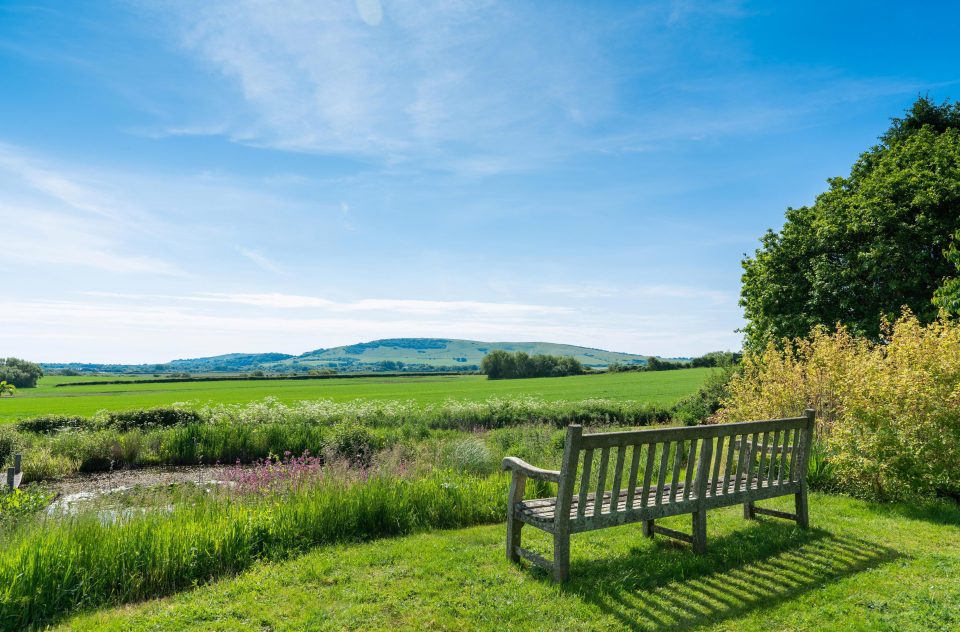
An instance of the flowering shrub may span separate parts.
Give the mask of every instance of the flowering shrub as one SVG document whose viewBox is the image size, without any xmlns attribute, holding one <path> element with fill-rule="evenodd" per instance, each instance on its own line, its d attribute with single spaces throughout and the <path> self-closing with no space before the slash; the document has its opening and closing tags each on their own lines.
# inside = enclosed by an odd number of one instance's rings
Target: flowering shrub
<svg viewBox="0 0 960 632">
<path fill-rule="evenodd" d="M 305 451 L 301 456 L 295 457 L 287 451 L 282 458 L 273 456 L 259 460 L 251 466 L 243 466 L 238 459 L 235 466 L 227 469 L 222 474 L 223 480 L 233 484 L 236 489 L 242 492 L 284 491 L 293 488 L 297 488 L 324 475 L 323 460 Z"/>
<path fill-rule="evenodd" d="M 730 421 L 800 415 L 806 406 L 817 408 L 819 437 L 836 487 L 861 496 L 880 499 L 898 499 L 917 494 L 957 494 L 960 490 L 960 323 L 943 319 L 924 326 L 911 313 L 905 313 L 895 324 L 885 324 L 880 344 L 855 336 L 842 328 L 832 333 L 822 329 L 815 330 L 809 338 L 783 342 L 782 349 L 770 344 L 763 352 L 745 355 L 742 370 L 727 386 L 729 394 L 718 416 L 723 420 Z"/>
</svg>

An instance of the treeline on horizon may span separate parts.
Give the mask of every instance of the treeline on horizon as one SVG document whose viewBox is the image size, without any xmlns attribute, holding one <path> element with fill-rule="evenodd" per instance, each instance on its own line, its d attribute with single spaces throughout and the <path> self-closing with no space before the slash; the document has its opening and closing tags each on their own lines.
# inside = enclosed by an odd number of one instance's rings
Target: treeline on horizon
<svg viewBox="0 0 960 632">
<path fill-rule="evenodd" d="M 496 350 L 486 354 L 479 369 L 490 379 L 509 379 L 543 377 L 559 377 L 593 372 L 573 357 L 541 354 L 531 355 L 524 352 L 510 352 L 502 350 Z M 608 373 L 676 370 L 689 368 L 712 367 L 724 367 L 736 365 L 741 359 L 741 353 L 722 351 L 714 351 L 687 361 L 672 361 L 650 356 L 644 364 L 626 364 L 615 362 L 606 367 Z"/>
<path fill-rule="evenodd" d="M 637 371 L 659 371 L 676 370 L 690 368 L 704 368 L 723 367 L 735 365 L 741 361 L 742 354 L 738 352 L 720 351 L 713 351 L 686 361 L 673 361 L 651 356 L 647 360 L 646 364 L 633 364 L 613 363 L 608 366 L 607 371 L 611 373 Z"/>
</svg>

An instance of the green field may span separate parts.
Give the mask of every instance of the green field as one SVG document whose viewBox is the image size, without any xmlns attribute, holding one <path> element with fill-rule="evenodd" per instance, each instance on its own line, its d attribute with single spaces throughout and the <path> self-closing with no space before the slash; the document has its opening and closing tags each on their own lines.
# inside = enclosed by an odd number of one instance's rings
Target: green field
<svg viewBox="0 0 960 632">
<path fill-rule="evenodd" d="M 702 557 L 664 538 L 644 539 L 637 524 L 573 537 L 571 582 L 559 587 L 539 572 L 508 564 L 503 555 L 504 524 L 319 548 L 290 562 L 261 564 L 242 575 L 163 599 L 94 612 L 63 622 L 62 630 L 346 630 L 351 629 L 526 630 L 686 630 L 957 630 L 960 623 L 960 513 L 954 504 L 883 505 L 815 493 L 811 497 L 811 531 L 800 530 L 791 523 L 772 518 L 744 522 L 739 506 L 709 512 L 709 552 Z M 546 536 L 529 527 L 524 535 L 541 550 L 550 551 Z M 689 515 L 663 520 L 663 525 L 689 530 Z M 771 508 L 790 509 L 789 499 L 769 501 Z"/>
<path fill-rule="evenodd" d="M 324 398 L 345 401 L 359 398 L 370 399 L 414 400 L 420 403 L 440 402 L 447 399 L 482 400 L 493 397 L 532 396 L 548 400 L 580 400 L 590 398 L 645 401 L 651 404 L 670 405 L 696 390 L 709 373 L 711 369 L 687 369 L 674 371 L 640 373 L 634 372 L 549 378 L 491 381 L 482 376 L 379 377 L 282 381 L 239 381 L 156 383 L 137 383 L 136 378 L 130 378 L 130 384 L 55 387 L 59 383 L 90 381 L 90 377 L 44 377 L 36 389 L 20 389 L 15 396 L 0 398 L 0 422 L 47 414 L 60 414 L 88 416 L 102 409 L 117 410 L 164 405 L 180 402 L 244 403 L 272 396 L 285 403 Z"/>
</svg>

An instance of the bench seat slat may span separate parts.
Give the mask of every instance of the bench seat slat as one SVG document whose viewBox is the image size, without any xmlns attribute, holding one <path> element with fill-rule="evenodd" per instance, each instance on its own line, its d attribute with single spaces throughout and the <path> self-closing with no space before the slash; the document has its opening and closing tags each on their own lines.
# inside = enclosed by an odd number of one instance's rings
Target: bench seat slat
<svg viewBox="0 0 960 632">
<path fill-rule="evenodd" d="M 552 521 L 555 513 L 556 498 L 547 498 L 523 501 L 517 505 L 518 511 L 521 516 L 534 517 L 539 519 Z M 596 495 L 591 493 L 586 496 L 584 510 L 588 514 L 580 518 L 579 509 L 579 499 L 574 497 L 570 512 L 571 521 L 585 520 L 592 517 L 596 503 Z M 626 506 L 628 491 L 623 489 L 618 495 L 617 507 L 619 512 L 634 513 L 642 513 L 644 509 L 656 507 L 652 502 L 646 507 L 637 506 L 633 510 L 629 510 Z M 753 479 L 754 488 L 748 491 L 767 490 L 772 490 L 783 493 L 779 488 L 796 485 L 792 483 L 786 483 L 782 486 L 776 484 L 770 485 L 761 479 Z M 737 481 L 730 481 L 725 495 L 722 491 L 715 499 L 723 500 L 725 496 L 745 496 L 745 490 L 737 490 L 734 486 Z M 675 492 L 670 485 L 665 485 L 660 494 L 665 503 L 669 503 L 669 499 Z M 611 493 L 606 491 L 602 496 L 602 506 L 608 511 L 612 505 Z M 691 488 L 688 503 L 697 501 L 696 490 Z M 641 496 L 641 489 L 635 489 L 635 496 Z M 650 490 L 649 497 L 655 496 L 657 490 Z M 679 483 L 679 491 L 683 491 L 684 483 Z M 721 503 L 714 506 L 723 506 L 728 503 Z M 731 500 L 730 504 L 737 504 Z"/>
</svg>

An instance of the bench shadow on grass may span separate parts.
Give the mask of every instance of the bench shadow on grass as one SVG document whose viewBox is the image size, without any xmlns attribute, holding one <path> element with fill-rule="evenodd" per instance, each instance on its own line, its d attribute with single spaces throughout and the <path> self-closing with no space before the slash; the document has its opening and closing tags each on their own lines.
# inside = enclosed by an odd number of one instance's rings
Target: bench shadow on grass
<svg viewBox="0 0 960 632">
<path fill-rule="evenodd" d="M 691 628 L 721 621 L 788 601 L 807 591 L 903 557 L 893 549 L 855 538 L 817 529 L 801 531 L 787 524 L 761 519 L 760 523 L 710 541 L 708 555 L 696 557 L 689 548 L 658 537 L 655 546 L 634 548 L 631 555 L 615 559 L 573 563 L 570 581 L 564 588 L 616 618 L 625 628 L 666 630 Z"/>
</svg>

